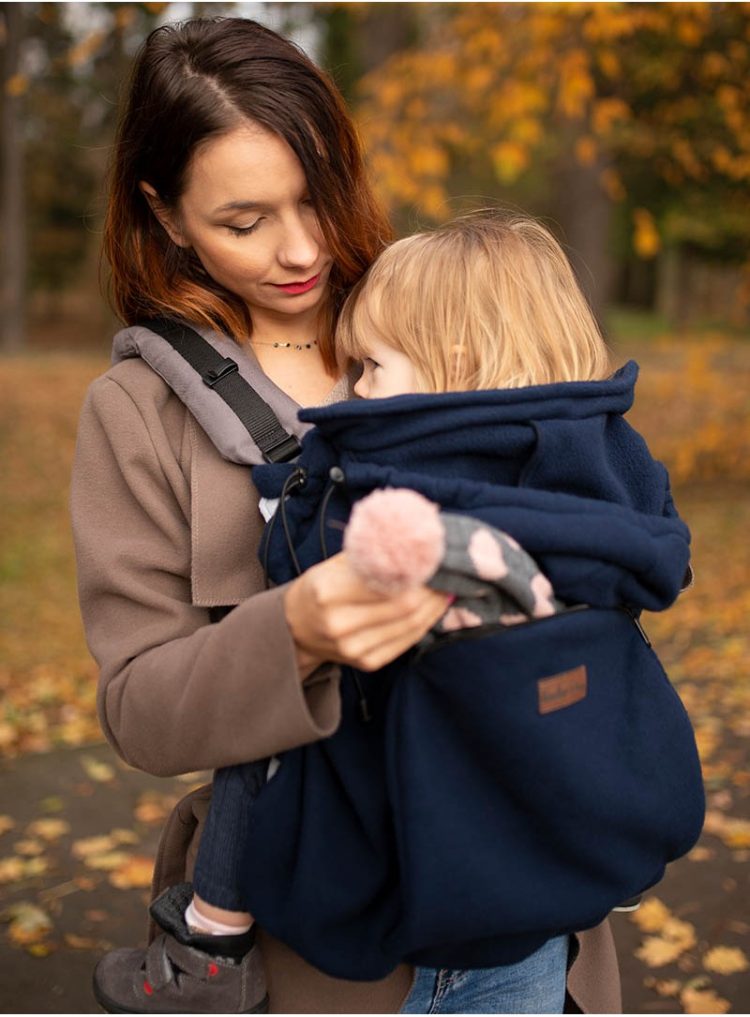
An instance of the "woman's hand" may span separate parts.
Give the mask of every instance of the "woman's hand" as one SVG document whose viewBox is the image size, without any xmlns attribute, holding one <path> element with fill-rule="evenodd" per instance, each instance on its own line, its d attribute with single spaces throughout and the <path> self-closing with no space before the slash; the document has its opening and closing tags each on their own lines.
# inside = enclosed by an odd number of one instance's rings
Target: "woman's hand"
<svg viewBox="0 0 750 1017">
<path fill-rule="evenodd" d="M 284 601 L 287 621 L 298 651 L 298 663 L 302 680 L 324 662 L 336 662 L 350 665 L 364 671 L 374 671 L 389 663 L 414 644 L 433 626 L 447 609 L 450 599 L 447 595 L 422 587 L 389 597 L 372 591 L 354 572 L 344 551 L 305 572 L 288 587 Z"/>
</svg>

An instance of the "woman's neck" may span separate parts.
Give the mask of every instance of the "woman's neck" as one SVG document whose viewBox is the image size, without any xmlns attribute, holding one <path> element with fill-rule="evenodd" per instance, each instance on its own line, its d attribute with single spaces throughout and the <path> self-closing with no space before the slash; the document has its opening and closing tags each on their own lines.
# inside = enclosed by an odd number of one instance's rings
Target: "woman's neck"
<svg viewBox="0 0 750 1017">
<path fill-rule="evenodd" d="M 304 344 L 317 342 L 320 338 L 321 326 L 321 317 L 317 309 L 309 313 L 294 315 L 275 315 L 254 310 L 253 315 L 253 330 L 249 340 L 251 345 L 267 345 L 276 342 L 281 343 Z"/>
<path fill-rule="evenodd" d="M 324 402 L 339 379 L 341 371 L 335 376 L 328 374 L 317 346 L 307 349 L 298 350 L 294 347 L 257 346 L 251 347 L 261 369 L 274 384 L 301 406 L 319 405 Z"/>
<path fill-rule="evenodd" d="M 333 376 L 325 369 L 319 344 L 322 317 L 317 308 L 308 314 L 292 315 L 274 315 L 253 309 L 253 333 L 245 342 L 252 350 L 262 370 L 277 387 L 302 406 L 318 405 L 323 403 L 343 373 L 343 366 Z"/>
</svg>

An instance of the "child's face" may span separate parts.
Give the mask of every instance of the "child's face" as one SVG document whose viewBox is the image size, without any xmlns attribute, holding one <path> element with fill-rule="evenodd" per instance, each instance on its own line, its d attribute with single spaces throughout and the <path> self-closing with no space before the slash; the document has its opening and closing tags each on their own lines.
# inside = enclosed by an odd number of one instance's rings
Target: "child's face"
<svg viewBox="0 0 750 1017">
<path fill-rule="evenodd" d="M 377 339 L 368 342 L 367 355 L 364 359 L 364 369 L 361 377 L 354 387 L 355 393 L 362 398 L 369 399 L 384 398 L 417 392 L 420 388 L 416 372 L 412 363 L 404 353 L 396 350 Z"/>
</svg>

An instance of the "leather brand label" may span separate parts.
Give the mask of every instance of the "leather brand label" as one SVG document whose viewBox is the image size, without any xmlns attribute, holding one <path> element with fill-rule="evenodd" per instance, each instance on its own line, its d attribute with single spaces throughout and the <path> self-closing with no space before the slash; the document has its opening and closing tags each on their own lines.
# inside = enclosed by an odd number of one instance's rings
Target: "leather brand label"
<svg viewBox="0 0 750 1017">
<path fill-rule="evenodd" d="M 585 698 L 587 694 L 587 673 L 585 665 L 581 665 L 571 670 L 538 680 L 538 706 L 540 714 L 547 714 L 567 707 Z"/>
</svg>

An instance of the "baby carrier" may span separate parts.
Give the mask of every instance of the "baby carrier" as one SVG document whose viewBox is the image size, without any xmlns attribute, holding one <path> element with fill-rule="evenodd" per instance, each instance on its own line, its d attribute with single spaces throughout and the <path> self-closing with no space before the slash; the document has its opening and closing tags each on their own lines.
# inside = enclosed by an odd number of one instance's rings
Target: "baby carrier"
<svg viewBox="0 0 750 1017">
<path fill-rule="evenodd" d="M 279 768 L 252 808 L 245 898 L 258 923 L 332 976 L 362 979 L 381 978 L 404 959 L 427 966 L 483 967 L 518 961 L 552 936 L 596 925 L 616 904 L 658 882 L 667 863 L 688 851 L 700 833 L 704 807 L 700 768 L 690 722 L 638 621 L 641 610 L 663 610 L 676 598 L 688 569 L 689 534 L 672 505 L 666 472 L 622 417 L 632 403 L 637 368 L 631 362 L 608 381 L 543 386 L 518 390 L 407 396 L 376 402 L 349 402 L 299 413 L 310 426 L 297 461 L 258 466 L 252 477 L 265 497 L 281 497 L 281 522 L 268 529 L 263 553 L 272 582 L 284 582 L 338 549 L 351 506 L 375 488 L 404 487 L 418 491 L 450 512 L 464 513 L 512 535 L 537 561 L 567 609 L 551 617 L 524 624 L 459 631 L 428 640 L 374 675 L 342 669 L 342 721 L 334 736 L 284 754 Z M 217 407 L 190 403 L 185 374 L 179 394 L 214 438 Z M 150 338 L 129 333 L 120 352 L 145 355 Z M 194 377 L 218 405 L 215 366 Z"/>
</svg>

